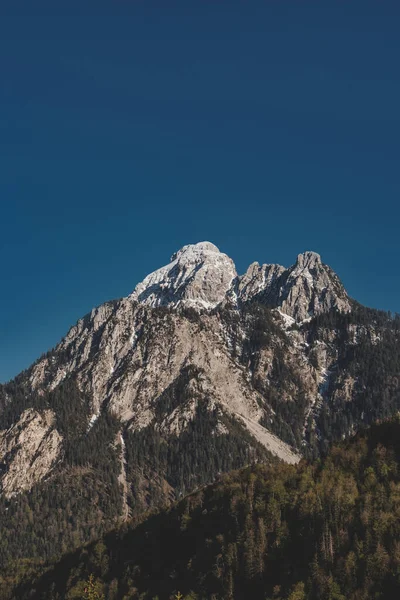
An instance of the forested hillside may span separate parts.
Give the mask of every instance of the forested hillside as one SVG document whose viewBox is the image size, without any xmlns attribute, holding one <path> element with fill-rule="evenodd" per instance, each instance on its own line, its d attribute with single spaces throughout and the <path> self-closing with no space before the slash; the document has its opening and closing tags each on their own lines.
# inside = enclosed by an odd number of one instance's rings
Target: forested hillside
<svg viewBox="0 0 400 600">
<path fill-rule="evenodd" d="M 219 482 L 188 496 L 168 510 L 129 523 L 98 541 L 67 556 L 54 566 L 42 567 L 48 571 L 42 576 L 26 575 L 29 583 L 22 583 L 5 598 L 60 599 L 84 598 L 88 590 L 96 591 L 98 599 L 171 598 L 179 592 L 187 599 L 247 598 L 275 600 L 362 600 L 399 598 L 400 591 L 400 420 L 377 424 L 348 442 L 332 448 L 326 458 L 311 465 L 304 461 L 297 465 L 257 465 L 222 476 Z"/>
<path fill-rule="evenodd" d="M 103 412 L 87 432 L 88 418 L 85 399 L 72 381 L 66 381 L 53 392 L 41 396 L 31 397 L 28 402 L 38 411 L 51 408 L 56 414 L 56 424 L 64 438 L 62 459 L 52 472 L 52 476 L 36 485 L 31 492 L 26 491 L 8 498 L 0 495 L 0 555 L 2 567 L 17 559 L 43 560 L 53 558 L 97 537 L 123 519 L 123 501 L 132 515 L 137 515 L 149 509 L 166 505 L 189 491 L 214 480 L 217 474 L 260 460 L 267 461 L 272 459 L 268 452 L 227 415 L 222 418 L 228 434 L 216 435 L 217 415 L 206 409 L 206 399 L 199 398 L 196 418 L 180 436 L 171 436 L 167 439 L 160 433 L 148 428 L 135 432 L 125 431 L 124 451 L 121 445 L 121 423 L 108 412 Z M 158 409 L 161 413 L 175 403 L 184 402 L 188 381 L 197 374 L 184 371 L 175 386 L 159 400 Z M 17 418 L 27 402 L 22 395 L 20 402 L 8 406 L 0 417 L 0 423 Z M 126 486 L 125 495 L 121 480 L 121 457 L 125 456 Z"/>
</svg>

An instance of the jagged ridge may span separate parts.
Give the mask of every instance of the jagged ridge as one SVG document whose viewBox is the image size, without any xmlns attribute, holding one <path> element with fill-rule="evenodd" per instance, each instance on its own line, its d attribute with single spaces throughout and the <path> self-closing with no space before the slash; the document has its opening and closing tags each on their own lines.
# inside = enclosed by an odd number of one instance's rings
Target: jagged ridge
<svg viewBox="0 0 400 600">
<path fill-rule="evenodd" d="M 323 264 L 319 255 L 314 252 L 306 252 L 299 255 L 295 264 L 288 269 L 278 265 L 259 265 L 254 262 L 243 276 L 238 277 L 233 261 L 226 255 L 220 252 L 217 247 L 209 242 L 203 242 L 186 246 L 172 256 L 170 264 L 147 276 L 135 289 L 130 298 L 153 307 L 169 305 L 211 309 L 227 301 L 234 303 L 258 300 L 272 307 L 278 308 L 284 313 L 298 321 L 329 311 L 333 308 L 345 312 L 350 310 L 350 302 L 340 281 L 330 268 Z"/>
</svg>

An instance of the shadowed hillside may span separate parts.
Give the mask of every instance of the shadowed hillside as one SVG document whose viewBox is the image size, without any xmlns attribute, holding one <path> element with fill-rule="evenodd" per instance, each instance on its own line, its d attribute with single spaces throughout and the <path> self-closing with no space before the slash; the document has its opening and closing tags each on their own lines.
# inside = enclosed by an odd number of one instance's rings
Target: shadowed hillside
<svg viewBox="0 0 400 600">
<path fill-rule="evenodd" d="M 357 600 L 398 598 L 400 591 L 400 420 L 378 424 L 344 445 L 334 447 L 323 461 L 313 465 L 303 462 L 296 466 L 281 464 L 273 466 L 257 465 L 223 476 L 219 482 L 189 495 L 170 509 L 129 524 L 90 545 L 63 558 L 34 583 L 21 584 L 14 594 L 4 597 L 42 599 L 83 598 L 91 575 L 92 587 L 109 599 L 170 598 L 179 591 L 186 598 L 249 598 L 283 600 Z"/>
</svg>

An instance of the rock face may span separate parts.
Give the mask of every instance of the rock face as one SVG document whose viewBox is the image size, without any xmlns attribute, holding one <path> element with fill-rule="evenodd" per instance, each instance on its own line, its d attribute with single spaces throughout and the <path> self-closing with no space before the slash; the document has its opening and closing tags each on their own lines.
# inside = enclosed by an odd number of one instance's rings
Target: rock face
<svg viewBox="0 0 400 600">
<path fill-rule="evenodd" d="M 336 275 L 322 263 L 318 254 L 311 252 L 300 254 L 294 266 L 287 269 L 279 265 L 260 265 L 253 263 L 242 277 L 238 276 L 233 261 L 209 241 L 183 247 L 173 255 L 169 264 L 146 277 L 128 298 L 102 305 L 72 327 L 51 356 L 38 362 L 29 372 L 29 385 L 32 391 L 42 393 L 54 390 L 66 379 L 73 377 L 79 386 L 91 399 L 92 424 L 105 407 L 119 418 L 126 428 L 139 431 L 147 427 L 159 428 L 164 434 L 179 435 L 195 416 L 199 397 L 207 398 L 210 408 L 231 415 L 259 442 L 273 453 L 289 462 L 298 460 L 297 454 L 263 425 L 273 409 L 252 383 L 253 376 L 264 377 L 260 364 L 267 374 L 271 369 L 273 354 L 270 350 L 260 354 L 258 363 L 250 373 L 248 367 L 239 357 L 245 352 L 247 331 L 244 325 L 236 325 L 232 333 L 215 308 L 226 306 L 237 315 L 248 305 L 255 302 L 278 309 L 283 317 L 276 316 L 283 330 L 295 320 L 299 322 L 332 309 L 345 312 L 351 309 L 345 290 Z M 17 477 L 11 462 L 2 486 L 10 492 L 28 488 L 47 473 L 54 463 L 61 441 L 55 429 L 50 431 L 43 427 L 49 417 L 27 414 L 3 437 L 4 455 L 9 454 L 4 442 L 16 444 L 22 433 L 37 428 L 35 438 L 39 446 L 47 435 L 46 458 L 43 465 L 36 465 L 35 474 Z M 189 366 L 197 371 L 197 379 L 190 384 L 197 390 L 186 403 L 163 415 L 162 423 L 157 421 L 157 406 L 160 398 L 178 379 L 183 370 Z M 189 308 L 199 312 L 198 320 L 188 319 L 182 311 Z M 24 462 L 21 449 L 12 463 Z M 223 431 L 225 427 L 221 421 L 216 430 Z M 315 393 L 313 384 L 309 382 L 311 394 Z M 303 378 L 310 380 L 309 374 L 303 374 Z M 158 311 L 166 306 L 167 312 Z"/>
<path fill-rule="evenodd" d="M 313 252 L 308 252 L 299 255 L 296 264 L 289 271 L 286 282 L 281 287 L 279 300 L 282 311 L 298 321 L 335 309 L 342 312 L 348 312 L 351 308 L 347 295 L 338 278 L 328 266 L 322 264 L 320 256 Z"/>
<path fill-rule="evenodd" d="M 89 400 L 90 428 L 101 413 L 107 410 L 120 419 L 124 431 L 152 430 L 161 432 L 163 436 L 179 436 L 189 429 L 201 406 L 207 406 L 209 412 L 218 415 L 215 432 L 221 435 L 228 432 L 224 415 L 229 415 L 253 439 L 286 462 L 297 462 L 299 454 L 277 436 L 267 425 L 276 421 L 270 388 L 254 383 L 273 377 L 277 347 L 292 346 L 286 360 L 290 364 L 303 364 L 298 376 L 306 388 L 307 406 L 313 406 L 319 394 L 311 366 L 304 366 L 303 339 L 288 338 L 284 333 L 294 321 L 300 322 L 333 309 L 342 312 L 350 311 L 350 302 L 338 278 L 316 253 L 308 252 L 299 255 L 294 266 L 287 269 L 279 265 L 252 264 L 243 276 L 238 276 L 233 261 L 209 241 L 183 247 L 173 255 L 169 264 L 146 277 L 128 298 L 103 304 L 77 323 L 49 356 L 38 361 L 27 374 L 27 386 L 34 394 L 45 394 L 56 390 L 61 383 L 72 378 Z M 27 410 L 9 431 L 1 433 L 2 454 L 7 473 L 3 477 L 3 491 L 8 494 L 27 489 L 50 472 L 61 452 L 62 440 L 51 420 L 51 413 Z M 279 309 L 273 318 L 285 339 L 276 334 L 272 346 L 247 354 L 253 339 L 260 335 L 257 318 L 249 315 L 255 303 Z M 177 388 L 183 372 L 195 373 L 185 385 L 185 398 L 161 414 L 159 406 L 168 390 Z M 318 363 L 322 380 L 325 376 L 330 358 Z M 295 387 L 284 396 L 288 402 L 299 393 Z M 314 363 L 321 354 L 320 348 L 314 354 Z M 195 310 L 191 316 L 185 313 L 186 309 Z"/>
<path fill-rule="evenodd" d="M 1 478 L 2 491 L 7 498 L 19 492 L 31 489 L 34 484 L 42 480 L 50 471 L 60 456 L 62 439 L 55 427 L 54 413 L 50 410 L 46 410 L 40 413 L 28 408 L 21 416 L 17 423 L 8 430 L 0 432 L 0 462 L 7 466 L 7 470 Z"/>
<path fill-rule="evenodd" d="M 223 411 L 237 418 L 252 435 L 270 451 L 288 462 L 297 462 L 300 457 L 265 428 L 258 425 L 265 411 L 260 407 L 260 396 L 249 384 L 247 370 L 233 359 L 226 343 L 223 323 L 217 315 L 203 315 L 200 328 L 198 322 L 193 322 L 179 313 L 158 311 L 138 304 L 130 299 L 124 299 L 113 306 L 107 305 L 91 313 L 90 317 L 78 323 L 56 349 L 56 355 L 38 363 L 32 370 L 30 378 L 31 386 L 35 389 L 54 389 L 55 382 L 60 383 L 66 376 L 75 375 L 79 385 L 92 399 L 92 411 L 94 416 L 106 405 L 129 429 L 140 430 L 149 426 L 157 426 L 157 405 L 162 394 L 178 380 L 183 369 L 189 366 L 195 369 L 196 379 L 192 381 L 193 397 L 170 414 L 164 413 L 162 421 L 162 431 L 176 434 L 182 432 L 183 424 L 194 418 L 196 406 L 195 398 L 201 396 L 210 400 L 210 411 L 217 405 Z M 60 364 L 56 358 L 61 355 L 71 357 Z"/>
<path fill-rule="evenodd" d="M 253 262 L 243 276 L 238 277 L 233 261 L 210 242 L 203 242 L 198 244 L 186 246 L 171 257 L 171 263 L 149 275 L 136 287 L 130 298 L 151 307 L 166 306 L 176 307 L 181 306 L 208 309 L 212 309 L 226 301 L 244 303 L 257 300 L 271 307 L 279 308 L 281 312 L 293 318 L 298 322 L 333 309 L 343 312 L 350 311 L 350 302 L 340 281 L 333 271 L 321 262 L 320 256 L 314 252 L 306 252 L 299 255 L 295 264 L 287 269 L 279 265 L 260 265 Z"/>
<path fill-rule="evenodd" d="M 273 265 L 265 264 L 260 266 L 257 262 L 253 262 L 249 267 L 246 273 L 239 279 L 239 297 L 241 301 L 245 303 L 254 300 L 260 300 L 265 304 L 271 306 L 279 306 L 280 286 L 286 269 L 279 265 Z"/>
<path fill-rule="evenodd" d="M 132 299 L 153 307 L 169 305 L 175 307 L 181 305 L 198 308 L 213 308 L 224 300 L 237 276 L 236 270 L 233 262 L 228 256 L 220 252 L 216 246 L 209 242 L 202 242 L 194 245 L 187 245 L 172 256 L 170 264 L 147 276 L 142 283 L 138 284 L 131 296 Z"/>
<path fill-rule="evenodd" d="M 258 300 L 272 307 L 278 308 L 285 314 L 300 322 L 306 319 L 335 309 L 341 312 L 347 312 L 351 310 L 350 302 L 342 284 L 336 274 L 327 266 L 322 263 L 319 254 L 312 252 L 307 252 L 298 255 L 295 265 L 287 269 L 278 265 L 264 265 L 260 266 L 254 262 L 240 281 L 240 296 L 243 301 Z"/>
</svg>

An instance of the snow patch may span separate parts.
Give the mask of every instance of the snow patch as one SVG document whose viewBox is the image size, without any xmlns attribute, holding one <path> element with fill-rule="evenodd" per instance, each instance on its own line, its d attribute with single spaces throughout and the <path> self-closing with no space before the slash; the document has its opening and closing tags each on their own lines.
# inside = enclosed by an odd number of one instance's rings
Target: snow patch
<svg viewBox="0 0 400 600">
<path fill-rule="evenodd" d="M 99 413 L 94 413 L 91 417 L 88 424 L 87 431 L 88 433 L 98 418 L 99 417 Z"/>
<path fill-rule="evenodd" d="M 283 322 L 283 328 L 286 329 L 290 328 L 296 321 L 294 318 L 284 313 L 278 309 L 277 311 L 279 314 Z"/>
</svg>

